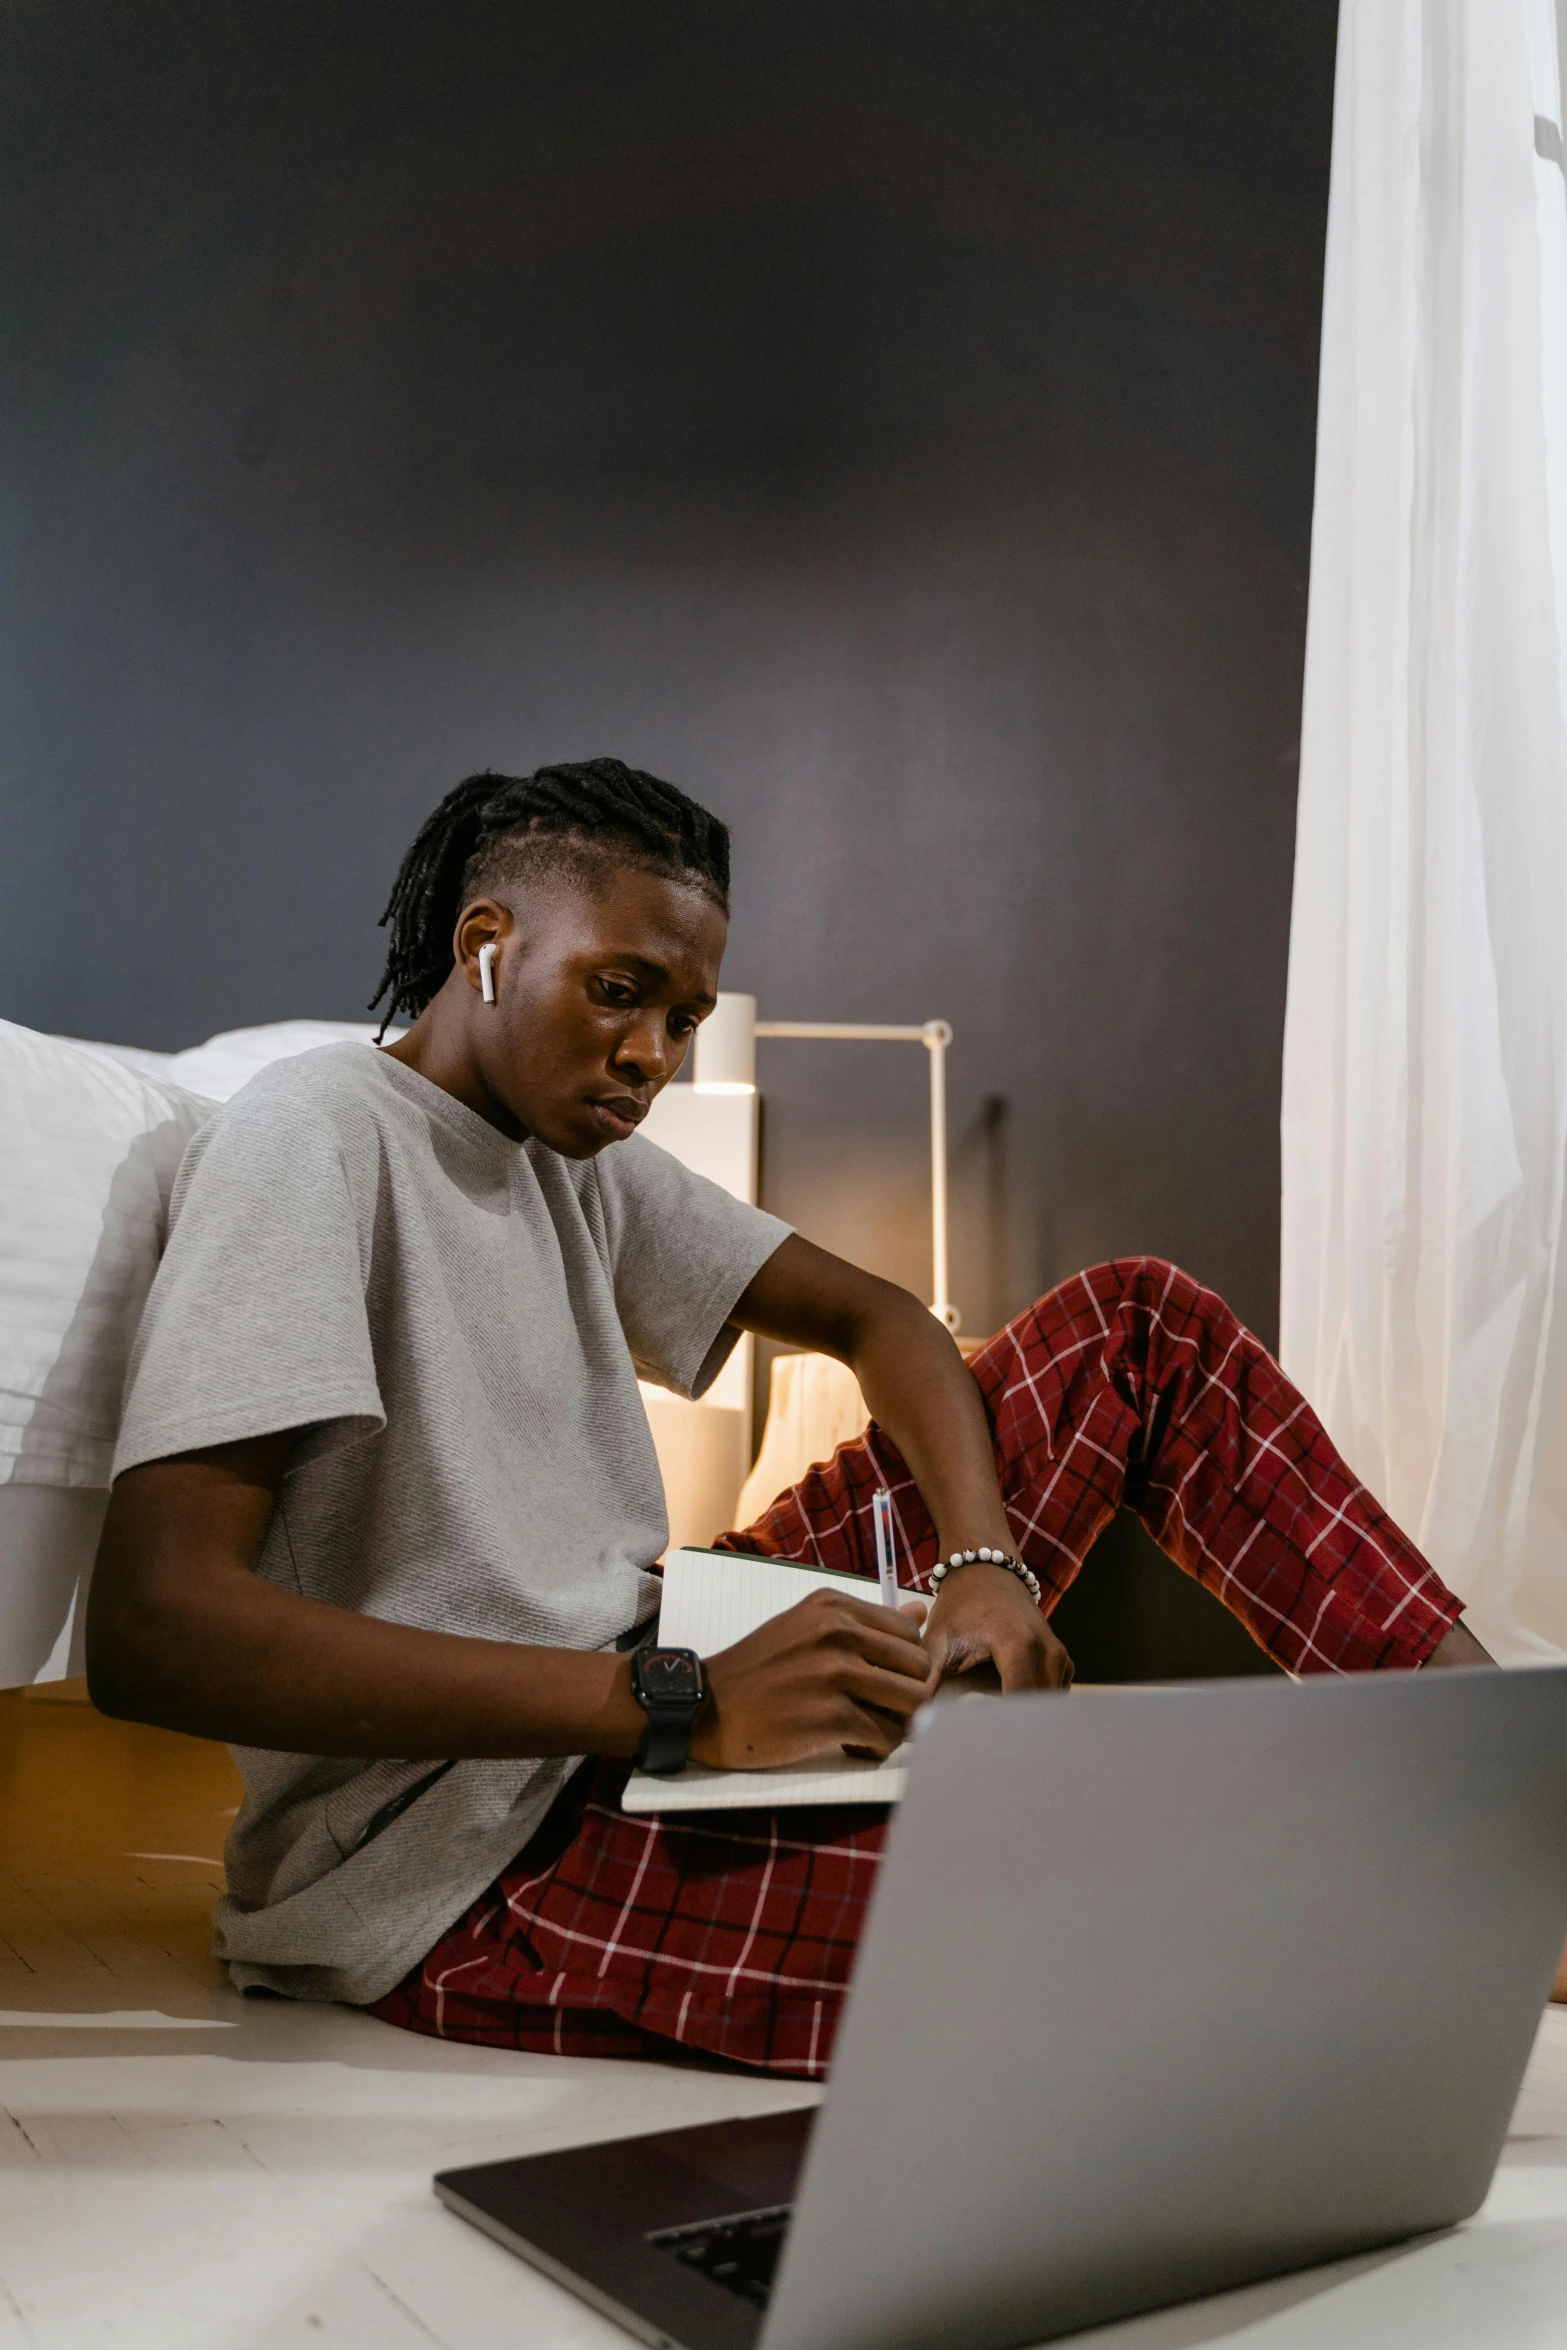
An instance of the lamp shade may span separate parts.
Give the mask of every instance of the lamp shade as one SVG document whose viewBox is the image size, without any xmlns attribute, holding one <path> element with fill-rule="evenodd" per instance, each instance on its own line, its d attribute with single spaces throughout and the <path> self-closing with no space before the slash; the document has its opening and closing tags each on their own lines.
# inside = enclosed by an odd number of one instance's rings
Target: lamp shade
<svg viewBox="0 0 1567 2350">
<path fill-rule="evenodd" d="M 714 1009 L 697 1031 L 694 1053 L 693 1082 L 698 1091 L 722 1093 L 746 1093 L 755 1091 L 756 998 L 749 994 L 720 992 Z"/>
</svg>

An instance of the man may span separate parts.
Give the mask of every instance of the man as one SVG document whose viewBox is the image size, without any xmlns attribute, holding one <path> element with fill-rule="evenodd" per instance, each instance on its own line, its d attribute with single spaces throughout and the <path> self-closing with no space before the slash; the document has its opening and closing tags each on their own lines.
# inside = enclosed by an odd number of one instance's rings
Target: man
<svg viewBox="0 0 1567 2350">
<path fill-rule="evenodd" d="M 764 1812 L 676 1825 L 626 1819 L 616 1798 L 657 1707 L 652 1633 L 666 1520 L 637 1374 L 698 1394 L 742 1329 L 836 1355 L 855 1369 L 874 1423 L 730 1545 L 868 1572 L 870 1491 L 889 1485 L 930 1611 L 816 1596 L 709 1662 L 675 1734 L 697 1761 L 757 1769 L 824 1751 L 887 1754 L 942 1674 L 991 1662 L 1005 1691 L 1065 1688 L 1072 1668 L 1046 1617 L 1110 1512 L 1125 1501 L 1292 1672 L 1484 1662 L 1452 1596 L 1344 1466 L 1304 1401 L 1220 1301 L 1171 1267 L 1141 1259 L 1080 1275 L 1011 1324 L 969 1367 L 924 1307 L 693 1176 L 634 1134 L 715 999 L 727 927 L 728 833 L 660 780 L 604 760 L 460 784 L 425 824 L 397 877 L 384 996 L 414 1024 L 384 1053 L 332 1047 L 265 1071 L 197 1137 L 178 1178 L 168 1247 L 137 1344 L 87 1632 L 92 1693 L 103 1709 L 232 1741 L 247 1784 L 216 1919 L 217 1946 L 244 1987 L 358 2002 L 411 2027 L 511 2045 L 620 2053 L 698 2049 L 785 2073 L 824 2071 L 885 1824 L 875 1811 Z"/>
</svg>

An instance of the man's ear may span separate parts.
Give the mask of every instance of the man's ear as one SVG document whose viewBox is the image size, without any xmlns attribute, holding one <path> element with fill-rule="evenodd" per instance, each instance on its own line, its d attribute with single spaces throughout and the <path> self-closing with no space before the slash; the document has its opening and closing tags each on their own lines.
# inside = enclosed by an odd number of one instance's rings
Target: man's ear
<svg viewBox="0 0 1567 2350">
<path fill-rule="evenodd" d="M 498 1000 L 507 946 L 515 941 L 516 927 L 512 912 L 497 900 L 487 898 L 474 901 L 460 915 L 454 935 L 454 961 L 475 993 L 488 1000 Z M 495 952 L 484 957 L 494 994 L 486 995 L 485 972 L 481 965 L 481 952 L 490 947 Z"/>
</svg>

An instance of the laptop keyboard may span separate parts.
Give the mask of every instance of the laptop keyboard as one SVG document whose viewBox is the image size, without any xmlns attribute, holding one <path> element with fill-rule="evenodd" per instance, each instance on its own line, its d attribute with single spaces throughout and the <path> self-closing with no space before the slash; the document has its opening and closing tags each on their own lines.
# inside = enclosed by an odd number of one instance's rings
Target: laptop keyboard
<svg viewBox="0 0 1567 2350">
<path fill-rule="evenodd" d="M 793 2206 L 784 2205 L 652 2233 L 647 2240 L 751 2304 L 765 2307 L 769 2297 Z"/>
</svg>

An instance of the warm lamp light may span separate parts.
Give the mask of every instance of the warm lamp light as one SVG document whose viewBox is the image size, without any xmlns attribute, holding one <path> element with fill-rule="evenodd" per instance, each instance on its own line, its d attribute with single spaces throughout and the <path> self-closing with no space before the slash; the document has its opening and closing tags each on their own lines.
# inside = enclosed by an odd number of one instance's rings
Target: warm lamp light
<svg viewBox="0 0 1567 2350">
<path fill-rule="evenodd" d="M 933 1019 L 916 1026 L 884 1024 L 757 1022 L 755 996 L 721 991 L 713 1011 L 697 1030 L 692 1081 L 697 1092 L 735 1095 L 755 1092 L 755 1041 L 759 1037 L 854 1041 L 919 1042 L 929 1054 L 930 1093 L 933 1313 L 952 1330 L 959 1328 L 959 1317 L 948 1296 L 948 1227 L 945 1059 L 952 1032 L 947 1022 Z"/>
<path fill-rule="evenodd" d="M 755 1092 L 756 999 L 751 994 L 720 992 L 714 1009 L 697 1030 L 694 1053 L 693 1082 L 699 1092 L 732 1095 Z"/>
</svg>

